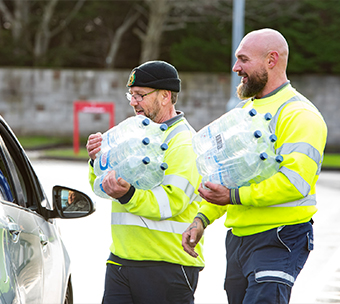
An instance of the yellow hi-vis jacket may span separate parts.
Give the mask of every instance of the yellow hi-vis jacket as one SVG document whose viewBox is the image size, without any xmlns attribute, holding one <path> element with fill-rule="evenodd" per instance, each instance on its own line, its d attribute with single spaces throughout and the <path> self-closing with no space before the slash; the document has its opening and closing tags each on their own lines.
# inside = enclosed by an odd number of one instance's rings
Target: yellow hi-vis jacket
<svg viewBox="0 0 340 304">
<path fill-rule="evenodd" d="M 120 258 L 132 261 L 160 261 L 189 266 L 203 267 L 204 263 L 202 251 L 203 240 L 197 245 L 198 259 L 193 258 L 184 251 L 182 245 L 182 234 L 191 223 L 198 211 L 201 200 L 197 190 L 201 181 L 195 162 L 196 156 L 192 148 L 192 137 L 195 132 L 181 113 L 168 127 L 163 136 L 163 141 L 168 144 L 168 148 L 165 152 L 164 160 L 168 165 L 162 184 L 150 190 L 144 190 L 136 189 L 128 203 L 122 204 L 116 200 L 112 201 L 111 225 L 112 239 L 111 252 Z M 89 178 L 92 188 L 95 177 L 93 167 L 89 165 Z"/>
<path fill-rule="evenodd" d="M 288 83 L 274 93 L 259 99 L 250 99 L 243 102 L 239 107 L 255 108 L 258 113 L 271 113 L 273 117 L 269 125 L 270 130 L 278 136 L 274 146 L 277 153 L 283 156 L 283 161 L 280 165 L 279 171 L 271 177 L 257 184 L 253 184 L 235 189 L 231 189 L 231 204 L 223 208 L 215 207 L 211 204 L 203 203 L 199 211 L 206 217 L 208 224 L 220 217 L 226 212 L 225 226 L 232 229 L 233 234 L 237 236 L 244 236 L 262 232 L 283 225 L 291 225 L 308 222 L 317 211 L 316 205 L 315 186 L 320 172 L 327 135 L 327 126 L 322 116 L 313 104 L 300 94 Z"/>
</svg>

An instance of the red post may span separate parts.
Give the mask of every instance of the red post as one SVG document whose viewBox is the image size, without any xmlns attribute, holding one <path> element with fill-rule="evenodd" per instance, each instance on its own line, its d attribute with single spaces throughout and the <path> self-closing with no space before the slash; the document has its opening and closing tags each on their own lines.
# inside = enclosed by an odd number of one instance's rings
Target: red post
<svg viewBox="0 0 340 304">
<path fill-rule="evenodd" d="M 74 113 L 74 124 L 73 141 L 73 145 L 74 153 L 77 154 L 79 153 L 79 121 L 78 116 L 79 112 L 88 113 L 109 113 L 110 117 L 109 128 L 112 128 L 114 125 L 114 103 L 93 102 L 89 101 L 74 101 L 73 111 Z"/>
</svg>

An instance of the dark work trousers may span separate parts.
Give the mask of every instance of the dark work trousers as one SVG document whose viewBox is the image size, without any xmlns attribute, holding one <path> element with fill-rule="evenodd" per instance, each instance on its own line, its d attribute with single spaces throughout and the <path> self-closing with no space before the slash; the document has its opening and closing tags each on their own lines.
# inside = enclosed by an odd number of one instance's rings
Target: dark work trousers
<svg viewBox="0 0 340 304">
<path fill-rule="evenodd" d="M 108 263 L 106 271 L 105 288 L 102 304 L 194 304 L 194 294 L 198 282 L 199 268 L 195 267 L 188 267 L 172 264 L 168 264 L 153 266 L 143 266 L 139 267 L 131 266 L 120 266 Z"/>
<path fill-rule="evenodd" d="M 309 253 L 313 248 L 313 225 L 309 222 L 301 224 L 280 227 L 250 236 L 238 237 L 232 234 L 231 230 L 228 231 L 226 239 L 227 259 L 227 265 L 225 285 L 229 304 L 285 304 L 289 303 L 292 288 L 297 277 L 304 265 L 308 257 Z"/>
</svg>

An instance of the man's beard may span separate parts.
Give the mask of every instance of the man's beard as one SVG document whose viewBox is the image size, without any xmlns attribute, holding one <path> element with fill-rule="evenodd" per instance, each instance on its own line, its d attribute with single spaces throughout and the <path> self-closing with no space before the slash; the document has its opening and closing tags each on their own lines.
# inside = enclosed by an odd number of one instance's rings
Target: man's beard
<svg viewBox="0 0 340 304">
<path fill-rule="evenodd" d="M 267 83 L 268 81 L 268 74 L 266 70 L 262 69 L 260 73 L 256 73 L 252 76 L 248 75 L 248 79 L 247 83 L 240 83 L 237 88 L 237 93 L 239 98 L 241 99 L 245 99 L 250 98 L 256 95 L 261 92 Z"/>
<path fill-rule="evenodd" d="M 160 111 L 161 111 L 161 107 L 157 98 L 157 96 L 152 102 L 152 106 L 150 107 L 149 105 L 149 110 L 147 111 L 143 109 L 144 113 L 144 116 L 148 117 L 150 119 L 155 122 L 157 117 L 158 116 Z"/>
</svg>

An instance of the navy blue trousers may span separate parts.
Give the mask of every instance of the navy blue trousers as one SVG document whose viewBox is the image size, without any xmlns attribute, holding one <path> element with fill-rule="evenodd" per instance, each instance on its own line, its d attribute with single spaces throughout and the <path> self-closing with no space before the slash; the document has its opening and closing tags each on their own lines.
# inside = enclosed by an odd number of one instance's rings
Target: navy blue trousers
<svg viewBox="0 0 340 304">
<path fill-rule="evenodd" d="M 249 236 L 242 237 L 238 237 L 232 234 L 231 230 L 228 231 L 226 239 L 227 259 L 227 266 L 225 282 L 225 288 L 227 295 L 229 304 L 284 304 L 289 303 L 292 288 L 297 277 L 304 265 L 313 247 L 313 225 L 309 222 L 301 224 L 281 227 L 264 232 Z"/>
<path fill-rule="evenodd" d="M 107 265 L 105 283 L 105 289 L 102 304 L 194 304 L 194 294 L 198 282 L 199 268 L 195 267 L 188 267 L 172 264 L 168 264 L 153 266 L 120 266 L 108 263 Z"/>
</svg>

